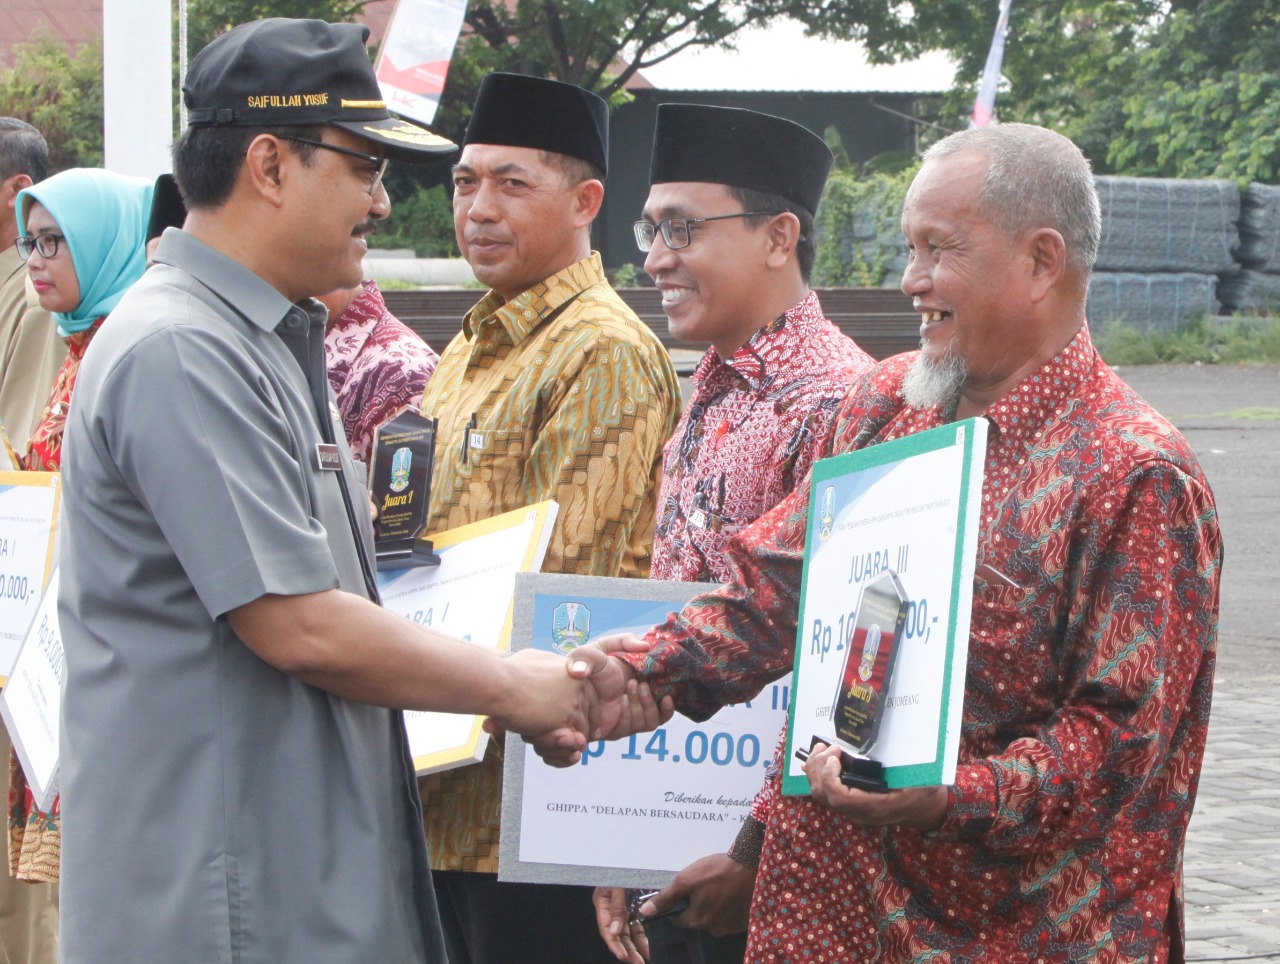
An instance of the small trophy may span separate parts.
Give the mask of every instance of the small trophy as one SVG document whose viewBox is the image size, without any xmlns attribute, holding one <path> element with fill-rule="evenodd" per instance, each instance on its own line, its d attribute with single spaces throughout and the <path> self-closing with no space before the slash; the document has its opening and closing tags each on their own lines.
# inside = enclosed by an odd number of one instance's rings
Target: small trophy
<svg viewBox="0 0 1280 964">
<path fill-rule="evenodd" d="M 382 426 L 376 433 L 372 482 L 372 493 L 378 512 L 375 528 L 375 546 L 378 571 L 384 571 L 438 565 L 441 559 L 433 551 L 430 541 L 418 538 L 425 524 L 428 509 L 437 422 L 406 410 Z"/>
<path fill-rule="evenodd" d="M 864 587 L 848 642 L 844 666 L 839 678 L 831 715 L 836 743 L 841 749 L 842 769 L 841 780 L 844 785 L 874 792 L 888 792 L 882 765 L 868 756 L 877 739 L 897 653 L 906 617 L 908 600 L 898 577 L 891 569 Z M 815 744 L 832 742 L 829 738 L 813 736 L 809 751 L 800 750 L 796 752 L 805 760 Z"/>
</svg>

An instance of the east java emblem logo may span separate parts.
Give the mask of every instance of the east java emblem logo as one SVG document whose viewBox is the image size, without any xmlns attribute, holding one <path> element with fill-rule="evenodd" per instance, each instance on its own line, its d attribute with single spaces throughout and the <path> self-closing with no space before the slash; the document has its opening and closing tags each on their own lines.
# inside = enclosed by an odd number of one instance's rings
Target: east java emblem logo
<svg viewBox="0 0 1280 964">
<path fill-rule="evenodd" d="M 882 635 L 882 630 L 878 624 L 872 623 L 868 628 L 866 633 L 861 660 L 858 672 L 862 680 L 868 680 L 872 675 Z"/>
<path fill-rule="evenodd" d="M 408 446 L 397 449 L 392 458 L 390 481 L 390 489 L 394 492 L 401 492 L 409 486 L 410 480 L 410 471 L 412 463 L 412 451 Z"/>
<path fill-rule="evenodd" d="M 828 541 L 831 536 L 834 519 L 834 507 L 835 493 L 834 486 L 827 486 L 823 492 L 821 500 L 821 511 L 819 537 L 822 542 Z"/>
<path fill-rule="evenodd" d="M 559 605 L 554 609 L 552 619 L 552 639 L 554 649 L 562 654 L 566 654 L 583 645 L 589 637 L 590 625 L 590 610 L 585 606 L 576 602 L 567 602 Z"/>
</svg>

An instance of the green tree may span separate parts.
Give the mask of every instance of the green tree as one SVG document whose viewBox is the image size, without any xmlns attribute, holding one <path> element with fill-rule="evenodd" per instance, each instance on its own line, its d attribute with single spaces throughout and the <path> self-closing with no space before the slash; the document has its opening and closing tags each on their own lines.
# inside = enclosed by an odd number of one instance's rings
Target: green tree
<svg viewBox="0 0 1280 964">
<path fill-rule="evenodd" d="M 1079 144 L 1100 172 L 1107 172 L 1110 144 L 1124 130 L 1123 98 L 1132 88 L 1138 65 L 1138 53 L 1158 25 L 1163 5 L 1161 0 L 1013 0 L 996 108 L 1000 120 L 1036 123 L 1056 129 Z M 940 125 L 957 130 L 967 125 L 995 26 L 998 4 L 994 1 L 978 4 L 965 0 L 933 0 L 914 6 L 912 16 L 885 30 L 883 43 L 868 47 L 868 57 L 874 62 L 890 62 L 934 50 L 948 52 L 957 63 L 955 88 L 948 92 L 938 113 Z M 922 131 L 925 142 L 938 133 Z"/>
<path fill-rule="evenodd" d="M 1233 178 L 1244 184 L 1251 180 L 1276 181 L 1280 176 L 1280 3 L 1221 0 L 1194 2 L 1177 2 L 1140 55 L 1137 82 L 1124 99 L 1124 132 L 1112 142 L 1109 158 L 1117 168 L 1136 175 Z"/>
<path fill-rule="evenodd" d="M 351 21 L 362 11 L 368 0 L 188 0 L 188 53 L 193 56 L 213 39 L 238 24 L 271 17 L 322 19 L 333 23 Z"/>
<path fill-rule="evenodd" d="M 708 47 L 731 47 L 739 30 L 787 19 L 801 21 L 812 34 L 844 39 L 861 39 L 886 62 L 914 49 L 915 25 L 899 16 L 904 4 L 888 0 L 602 0 L 470 0 L 465 17 L 463 35 L 450 71 L 436 127 L 451 136 L 463 131 L 479 79 L 491 70 L 506 70 L 555 78 L 591 89 L 616 103 L 625 98 L 625 86 L 639 72 L 688 51 Z M 794 66 L 780 63 L 767 66 L 786 71 Z M 917 11 L 930 4 L 916 4 Z"/>
<path fill-rule="evenodd" d="M 1014 0 L 996 110 L 1000 119 L 1039 123 L 1064 133 L 1081 146 L 1099 172 L 1140 176 L 1223 177 L 1241 181 L 1280 179 L 1280 2 L 1276 0 Z M 942 123 L 953 128 L 965 126 L 990 41 L 998 6 L 994 0 L 978 5 L 966 0 L 933 0 L 919 5 L 869 53 L 872 59 L 886 61 L 928 50 L 946 50 L 956 59 L 958 84 L 946 97 Z"/>
<path fill-rule="evenodd" d="M 31 41 L 14 47 L 14 66 L 0 74 L 0 112 L 25 120 L 41 131 L 49 145 L 51 172 L 78 166 L 101 166 L 103 158 L 103 140 L 102 47 L 100 39 L 87 43 L 72 54 L 46 31 Z"/>
<path fill-rule="evenodd" d="M 556 78 L 594 90 L 608 99 L 623 100 L 626 84 L 640 71 L 694 48 L 719 45 L 731 46 L 734 34 L 746 27 L 791 17 L 828 36 L 860 37 L 887 50 L 899 48 L 912 28 L 899 20 L 894 0 L 687 0 L 470 0 L 435 128 L 452 137 L 463 130 L 480 78 L 496 69 Z M 188 36 L 191 55 L 235 24 L 267 16 L 304 16 L 336 21 L 352 20 L 368 0 L 190 0 Z"/>
</svg>

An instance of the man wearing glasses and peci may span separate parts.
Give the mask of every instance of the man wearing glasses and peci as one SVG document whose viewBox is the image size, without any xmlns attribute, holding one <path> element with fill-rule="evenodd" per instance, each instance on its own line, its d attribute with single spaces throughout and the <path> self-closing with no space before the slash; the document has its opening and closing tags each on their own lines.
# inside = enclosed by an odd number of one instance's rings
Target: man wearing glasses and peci
<svg viewBox="0 0 1280 964">
<path fill-rule="evenodd" d="M 813 221 L 833 159 L 823 139 L 789 120 L 747 110 L 700 105 L 666 104 L 658 108 L 648 200 L 633 230 L 647 270 L 661 293 L 671 333 L 683 341 L 711 344 L 693 375 L 694 391 L 674 435 L 665 447 L 651 578 L 722 583 L 735 579 L 723 550 L 734 535 L 763 515 L 805 479 L 825 440 L 838 405 L 854 379 L 874 361 L 826 318 L 808 280 L 817 254 Z M 763 823 L 751 817 L 731 852 L 706 856 L 685 869 L 644 910 L 665 913 L 678 899 L 689 898 L 689 910 L 677 917 L 627 926 L 623 918 L 624 896 L 618 888 L 599 888 L 595 894 L 599 932 L 615 955 L 637 961 L 642 950 L 653 964 L 742 962 L 748 911 L 763 835 Z"/>
</svg>

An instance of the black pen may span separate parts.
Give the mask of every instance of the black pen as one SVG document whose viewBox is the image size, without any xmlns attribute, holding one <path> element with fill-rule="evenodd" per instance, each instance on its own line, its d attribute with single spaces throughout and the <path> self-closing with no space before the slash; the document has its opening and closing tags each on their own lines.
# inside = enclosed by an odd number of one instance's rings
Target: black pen
<svg viewBox="0 0 1280 964">
<path fill-rule="evenodd" d="M 473 413 L 464 431 L 462 439 L 461 456 L 461 462 L 465 465 L 468 461 L 468 451 L 470 444 L 470 437 L 476 426 L 477 420 L 476 414 Z"/>
<path fill-rule="evenodd" d="M 628 919 L 628 924 L 645 924 L 668 917 L 679 915 L 689 909 L 690 903 L 689 898 L 682 898 L 676 901 L 671 907 L 651 915 L 646 916 L 639 913 L 639 906 L 656 896 L 659 890 L 638 895 L 634 900 L 634 909 Z"/>
</svg>

